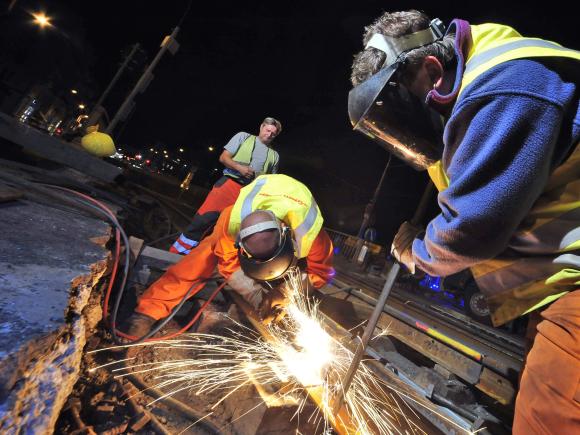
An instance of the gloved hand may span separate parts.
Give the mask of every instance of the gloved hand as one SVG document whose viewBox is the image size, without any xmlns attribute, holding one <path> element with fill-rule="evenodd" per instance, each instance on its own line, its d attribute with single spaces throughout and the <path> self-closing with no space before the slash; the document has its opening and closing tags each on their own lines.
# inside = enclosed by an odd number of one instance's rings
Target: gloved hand
<svg viewBox="0 0 580 435">
<path fill-rule="evenodd" d="M 246 275 L 244 273 L 241 269 L 239 269 L 231 275 L 227 282 L 230 287 L 252 306 L 255 311 L 258 311 L 263 301 L 266 291 L 259 283 Z"/>
<path fill-rule="evenodd" d="M 417 235 L 422 232 L 422 228 L 414 225 L 409 222 L 404 222 L 400 227 L 393 241 L 391 249 L 391 253 L 396 259 L 400 263 L 407 267 L 412 274 L 415 274 L 416 268 L 413 258 L 412 247 L 413 242 Z"/>
<path fill-rule="evenodd" d="M 246 301 L 250 304 L 259 317 L 262 322 L 267 325 L 273 321 L 279 321 L 285 314 L 285 308 L 289 301 L 284 291 L 278 286 L 271 288 L 256 281 L 249 277 L 240 269 L 233 273 L 228 280 L 228 285 Z"/>
<path fill-rule="evenodd" d="M 289 302 L 289 299 L 284 290 L 279 287 L 274 287 L 264 294 L 264 297 L 260 306 L 258 312 L 262 321 L 265 325 L 269 325 L 271 323 L 280 321 L 286 314 L 286 308 Z"/>
</svg>

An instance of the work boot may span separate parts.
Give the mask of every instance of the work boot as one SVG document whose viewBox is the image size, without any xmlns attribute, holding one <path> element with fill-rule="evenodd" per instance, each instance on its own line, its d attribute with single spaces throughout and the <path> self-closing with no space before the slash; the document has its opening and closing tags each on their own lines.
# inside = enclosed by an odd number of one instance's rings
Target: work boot
<svg viewBox="0 0 580 435">
<path fill-rule="evenodd" d="M 157 320 L 142 313 L 134 312 L 128 319 L 126 323 L 126 330 L 128 335 L 135 337 L 134 339 L 140 338 L 144 336 L 150 332 L 153 325 Z"/>
</svg>

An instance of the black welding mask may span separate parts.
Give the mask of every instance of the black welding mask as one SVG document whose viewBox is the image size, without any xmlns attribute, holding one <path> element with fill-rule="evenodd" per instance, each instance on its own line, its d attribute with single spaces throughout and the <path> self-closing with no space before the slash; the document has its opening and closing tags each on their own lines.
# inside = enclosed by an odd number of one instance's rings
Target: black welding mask
<svg viewBox="0 0 580 435">
<path fill-rule="evenodd" d="M 268 212 L 272 214 L 273 220 L 256 224 L 248 227 L 240 231 L 237 241 L 238 253 L 241 268 L 246 275 L 251 278 L 260 281 L 273 281 L 281 278 L 291 269 L 297 264 L 296 251 L 292 231 L 289 227 L 282 226 L 279 221 L 273 213 Z M 279 238 L 279 242 L 278 247 L 271 257 L 267 259 L 259 259 L 251 255 L 244 246 L 243 239 L 253 234 L 272 229 L 278 230 Z"/>
<path fill-rule="evenodd" d="M 349 94 L 348 105 L 349 117 L 354 129 L 363 133 L 377 142 L 383 147 L 418 170 L 424 170 L 441 159 L 443 148 L 442 138 L 443 132 L 443 118 L 422 100 L 413 94 L 399 81 L 397 76 L 405 62 L 405 53 L 411 50 L 433 42 L 443 37 L 445 29 L 441 21 L 435 18 L 427 29 L 397 38 L 390 37 L 380 34 L 373 35 L 366 47 L 374 47 L 386 53 L 387 57 L 384 67 L 365 81 L 352 89 Z"/>
</svg>

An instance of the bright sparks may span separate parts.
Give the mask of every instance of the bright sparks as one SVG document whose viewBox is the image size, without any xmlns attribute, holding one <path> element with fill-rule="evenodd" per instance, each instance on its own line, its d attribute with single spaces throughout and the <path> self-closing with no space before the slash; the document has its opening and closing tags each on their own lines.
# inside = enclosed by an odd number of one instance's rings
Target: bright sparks
<svg viewBox="0 0 580 435">
<path fill-rule="evenodd" d="M 220 397 L 212 406 L 212 410 L 242 386 L 253 384 L 263 400 L 269 406 L 285 403 L 299 404 L 294 417 L 322 424 L 322 432 L 329 433 L 330 427 L 339 425 L 349 433 L 366 434 L 382 434 L 425 433 L 406 417 L 413 412 L 405 405 L 401 408 L 403 394 L 374 374 L 363 362 L 356 373 L 339 415 L 332 415 L 333 401 L 353 357 L 353 352 L 326 332 L 318 306 L 302 295 L 300 272 L 296 271 L 286 280 L 290 301 L 286 317 L 266 329 L 269 336 L 266 340 L 253 330 L 236 322 L 228 337 L 199 333 L 183 335 L 185 338 L 141 344 L 137 346 L 152 346 L 160 348 L 184 349 L 191 353 L 190 359 L 160 361 L 135 365 L 113 370 L 120 378 L 129 374 L 151 374 L 157 383 L 153 386 L 167 392 L 164 398 L 183 390 L 190 390 L 195 394 L 218 393 Z M 320 407 L 311 415 L 302 415 L 308 395 L 314 399 Z"/>
</svg>

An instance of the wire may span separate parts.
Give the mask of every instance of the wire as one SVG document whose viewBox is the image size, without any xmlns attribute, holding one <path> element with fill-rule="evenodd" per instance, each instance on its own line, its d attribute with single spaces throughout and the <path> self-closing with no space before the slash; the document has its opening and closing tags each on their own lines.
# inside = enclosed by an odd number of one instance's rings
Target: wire
<svg viewBox="0 0 580 435">
<path fill-rule="evenodd" d="M 198 286 L 214 280 L 196 280 L 191 286 L 180 302 L 164 320 L 147 334 L 145 336 L 137 338 L 124 333 L 116 328 L 116 320 L 120 304 L 125 290 L 129 272 L 130 246 L 127 236 L 113 212 L 104 204 L 84 194 L 74 190 L 59 186 L 46 184 L 47 186 L 74 194 L 84 199 L 77 199 L 82 203 L 98 211 L 108 217 L 111 222 L 115 225 L 116 229 L 115 235 L 117 239 L 116 243 L 115 256 L 114 262 L 109 284 L 105 296 L 103 310 L 103 315 L 107 322 L 109 318 L 108 313 L 108 309 L 110 297 L 115 280 L 120 259 L 120 238 L 122 238 L 126 248 L 125 263 L 123 277 L 108 324 L 114 340 L 117 344 L 128 344 L 119 339 L 120 337 L 132 340 L 130 344 L 137 344 L 146 341 L 155 341 L 164 340 L 176 337 L 190 328 L 199 318 L 205 309 L 223 288 L 227 284 L 225 282 L 218 286 L 207 300 L 198 311 L 194 317 L 186 326 L 176 333 L 154 338 L 151 337 L 157 333 L 171 320 L 191 295 L 192 291 Z M 90 203 L 85 202 L 85 200 L 90 201 Z"/>
<path fill-rule="evenodd" d="M 105 296 L 104 300 L 103 309 L 103 314 L 106 323 L 108 323 L 108 319 L 107 315 L 108 311 L 108 305 L 110 296 L 115 279 L 118 267 L 120 255 L 120 232 L 118 228 L 117 228 L 115 233 L 116 241 L 115 255 L 111 275 Z"/>
<path fill-rule="evenodd" d="M 172 311 L 162 322 L 143 337 L 136 337 L 126 334 L 121 331 L 117 331 L 118 336 L 131 340 L 131 344 L 137 344 L 143 342 L 149 342 L 153 341 L 166 340 L 177 337 L 191 328 L 200 317 L 203 312 L 206 308 L 223 288 L 227 283 L 225 281 L 215 289 L 190 322 L 179 331 L 165 336 L 152 338 L 152 336 L 162 329 L 176 314 L 189 297 L 192 290 L 199 282 L 199 281 L 192 284 L 192 285 L 186 294 L 182 299 L 179 305 L 175 307 Z M 201 284 L 205 284 L 206 281 Z"/>
</svg>

